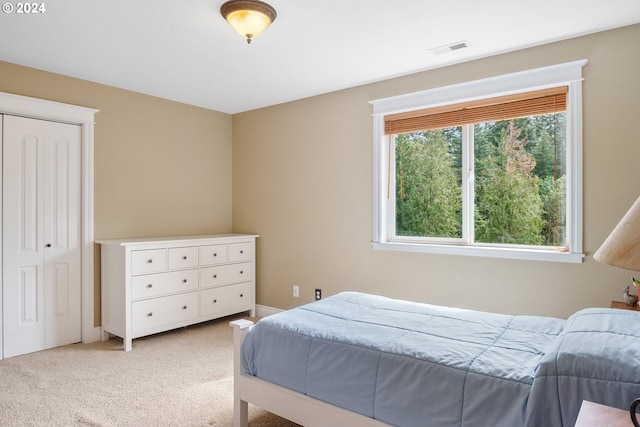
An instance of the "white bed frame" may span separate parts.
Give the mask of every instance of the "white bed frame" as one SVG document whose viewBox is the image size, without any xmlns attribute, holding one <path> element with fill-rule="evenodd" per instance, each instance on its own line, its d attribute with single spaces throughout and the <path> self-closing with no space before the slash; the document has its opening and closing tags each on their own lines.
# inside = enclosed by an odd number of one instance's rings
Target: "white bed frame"
<svg viewBox="0 0 640 427">
<path fill-rule="evenodd" d="M 389 425 L 376 420 L 327 403 L 246 374 L 242 372 L 241 359 L 241 345 L 254 323 L 244 318 L 230 323 L 234 330 L 234 427 L 248 427 L 248 402 L 270 412 L 304 426 L 309 427 L 343 426 L 356 427 L 384 427 Z"/>
</svg>

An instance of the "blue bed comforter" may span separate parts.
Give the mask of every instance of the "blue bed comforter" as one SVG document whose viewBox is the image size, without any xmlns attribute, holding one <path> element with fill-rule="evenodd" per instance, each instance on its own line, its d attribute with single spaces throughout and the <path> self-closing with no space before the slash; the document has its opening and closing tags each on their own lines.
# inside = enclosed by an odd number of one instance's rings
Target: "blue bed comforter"
<svg viewBox="0 0 640 427">
<path fill-rule="evenodd" d="M 547 350 L 537 369 L 529 400 L 527 426 L 574 426 L 582 401 L 587 400 L 627 410 L 634 398 L 640 397 L 640 313 L 635 311 L 601 308 L 589 308 L 577 312 L 567 320 L 562 332 Z"/>
<path fill-rule="evenodd" d="M 625 359 L 625 367 L 640 359 L 640 345 L 633 345 L 635 354 L 617 353 L 623 342 L 639 338 L 611 331 L 624 326 L 625 318 L 638 322 L 638 313 L 605 309 L 579 312 L 568 320 L 531 316 L 514 316 L 450 308 L 391 299 L 360 293 L 346 292 L 262 319 L 253 327 L 242 346 L 242 369 L 247 373 L 321 400 L 396 426 L 533 427 L 573 426 L 582 398 L 626 408 L 634 396 L 640 396 L 640 370 L 634 366 L 631 372 L 619 367 L 610 367 L 610 360 Z M 603 401 L 600 390 L 612 393 L 610 399 Z M 601 360 L 592 354 L 607 353 Z"/>
</svg>

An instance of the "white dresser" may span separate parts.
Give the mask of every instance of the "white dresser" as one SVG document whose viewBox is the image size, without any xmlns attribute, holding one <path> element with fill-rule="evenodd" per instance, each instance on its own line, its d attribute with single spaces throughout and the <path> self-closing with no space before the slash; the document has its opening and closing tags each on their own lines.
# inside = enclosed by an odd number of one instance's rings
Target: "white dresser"
<svg viewBox="0 0 640 427">
<path fill-rule="evenodd" d="M 132 339 L 249 310 L 251 315 L 255 316 L 255 240 L 258 235 L 230 234 L 216 235 L 154 238 L 97 240 L 101 247 L 101 281 L 102 339 L 107 340 L 111 334 L 123 338 L 125 351 L 131 351 Z"/>
</svg>

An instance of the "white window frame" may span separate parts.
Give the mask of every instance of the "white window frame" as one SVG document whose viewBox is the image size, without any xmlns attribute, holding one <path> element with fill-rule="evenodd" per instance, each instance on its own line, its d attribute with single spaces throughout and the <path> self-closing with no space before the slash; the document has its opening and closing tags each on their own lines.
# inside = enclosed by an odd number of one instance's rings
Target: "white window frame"
<svg viewBox="0 0 640 427">
<path fill-rule="evenodd" d="M 584 260 L 582 236 L 582 192 L 582 69 L 588 60 L 579 60 L 570 62 L 463 83 L 392 97 L 370 101 L 373 108 L 373 189 L 373 240 L 373 249 L 491 257 L 498 258 L 580 263 Z M 392 114 L 524 92 L 555 87 L 565 85 L 569 87 L 566 112 L 567 132 L 567 244 L 571 251 L 565 252 L 554 248 L 534 247 L 502 246 L 482 244 L 463 244 L 447 242 L 440 243 L 419 241 L 413 242 L 392 240 L 393 203 L 388 203 L 387 190 L 390 171 L 389 158 L 389 148 L 392 138 L 384 133 L 384 116 Z"/>
</svg>

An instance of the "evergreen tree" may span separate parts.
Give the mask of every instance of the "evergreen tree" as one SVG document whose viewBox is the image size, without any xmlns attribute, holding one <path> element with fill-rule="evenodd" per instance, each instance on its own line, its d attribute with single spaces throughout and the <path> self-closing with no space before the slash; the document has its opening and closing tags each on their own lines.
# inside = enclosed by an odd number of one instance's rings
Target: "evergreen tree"
<svg viewBox="0 0 640 427">
<path fill-rule="evenodd" d="M 545 239 L 544 244 L 548 246 L 556 246 L 561 247 L 566 245 L 566 174 L 556 181 L 552 176 L 548 176 L 540 182 L 539 190 L 541 199 L 543 203 L 543 228 L 542 233 Z"/>
<path fill-rule="evenodd" d="M 551 246 L 565 246 L 566 242 L 566 180 L 565 161 L 566 157 L 565 130 L 565 114 L 561 113 L 530 117 L 537 133 L 535 145 L 530 149 L 537 162 L 534 174 L 540 177 L 539 193 L 543 203 L 543 215 L 542 213 L 544 245 Z"/>
<path fill-rule="evenodd" d="M 461 150 L 450 149 L 450 144 L 442 130 L 432 130 L 396 136 L 396 234 L 407 236 L 446 237 L 461 237 L 461 198 L 460 171 L 454 167 L 454 153 Z"/>
<path fill-rule="evenodd" d="M 501 136 L 496 146 L 490 143 L 490 138 L 477 138 L 482 142 L 481 147 L 487 154 L 476 159 L 476 171 L 475 238 L 477 242 L 514 244 L 539 245 L 544 242 L 542 234 L 543 223 L 541 219 L 542 211 L 542 202 L 538 190 L 539 178 L 532 173 L 536 165 L 535 158 L 525 150 L 526 141 L 520 138 L 521 130 L 515 127 L 515 122 L 511 120 L 504 129 L 504 122 L 498 122 L 501 129 Z M 486 126 L 482 130 L 490 136 L 490 129 Z"/>
</svg>

